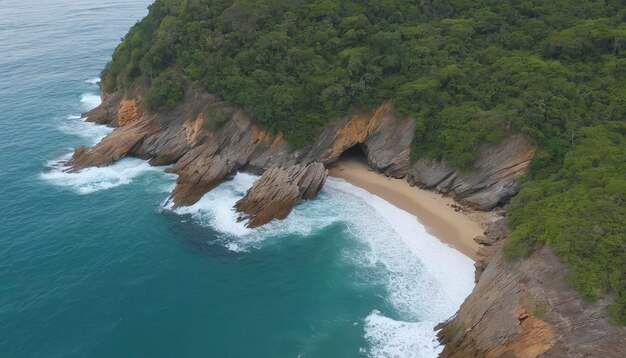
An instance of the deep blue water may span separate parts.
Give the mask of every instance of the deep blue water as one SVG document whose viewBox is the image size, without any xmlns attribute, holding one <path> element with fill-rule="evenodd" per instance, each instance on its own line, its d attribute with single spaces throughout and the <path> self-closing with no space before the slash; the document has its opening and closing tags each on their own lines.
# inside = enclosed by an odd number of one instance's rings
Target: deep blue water
<svg viewBox="0 0 626 358">
<path fill-rule="evenodd" d="M 433 357 L 439 350 L 431 327 L 452 314 L 472 287 L 472 262 L 432 238 L 414 218 L 378 198 L 339 180 L 330 179 L 318 199 L 299 205 L 287 220 L 249 231 L 236 222 L 230 208 L 255 179 L 243 173 L 205 196 L 198 205 L 173 212 L 163 207 L 175 178 L 137 159 L 126 159 L 110 168 L 94 169 L 77 174 L 63 174 L 57 163 L 77 145 L 92 145 L 109 130 L 81 121 L 80 114 L 97 104 L 98 87 L 95 80 L 119 41 L 133 23 L 146 14 L 149 1 L 81 0 L 3 0 L 0 9 L 0 357 L 379 357 Z"/>
</svg>

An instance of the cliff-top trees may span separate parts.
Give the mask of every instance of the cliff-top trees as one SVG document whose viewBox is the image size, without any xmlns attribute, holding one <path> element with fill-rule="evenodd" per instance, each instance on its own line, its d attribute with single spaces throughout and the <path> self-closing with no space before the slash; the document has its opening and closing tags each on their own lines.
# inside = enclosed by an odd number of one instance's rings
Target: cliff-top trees
<svg viewBox="0 0 626 358">
<path fill-rule="evenodd" d="M 127 90 L 136 87 L 147 87 L 146 102 L 150 110 L 170 109 L 183 99 L 185 89 L 198 88 L 221 95 L 228 103 L 247 109 L 254 120 L 272 130 L 281 131 L 293 146 L 307 146 L 326 124 L 352 111 L 369 109 L 391 99 L 398 114 L 412 117 L 417 121 L 413 157 L 429 157 L 469 170 L 481 146 L 499 141 L 510 131 L 522 132 L 534 139 L 540 149 L 532 164 L 531 180 L 525 183 L 517 203 L 528 202 L 524 198 L 541 198 L 544 205 L 558 209 L 542 211 L 543 219 L 527 211 L 513 219 L 515 248 L 541 241 L 554 243 L 562 257 L 573 265 L 573 283 L 589 298 L 613 289 L 622 304 L 615 314 L 624 320 L 625 265 L 623 254 L 624 236 L 588 235 L 595 248 L 609 248 L 602 255 L 579 249 L 578 243 L 584 236 L 566 237 L 568 213 L 583 213 L 588 202 L 563 196 L 575 190 L 594 189 L 597 182 L 583 178 L 574 185 L 561 177 L 571 166 L 573 153 L 593 151 L 596 146 L 614 146 L 617 139 L 594 135 L 616 127 L 605 123 L 625 121 L 626 115 L 626 11 L 621 0 L 506 1 L 486 0 L 437 0 L 416 2 L 400 0 L 157 0 L 150 8 L 148 16 L 133 27 L 116 50 L 101 79 L 105 91 Z M 579 232 L 615 233 L 605 225 L 584 219 L 574 224 Z M 619 188 L 625 177 L 617 171 L 605 172 L 616 181 L 610 188 Z M 591 275 L 576 275 L 579 261 Z M 589 210 L 597 222 L 604 222 L 598 211 Z M 577 173 L 566 173 L 578 177 L 589 170 L 578 166 Z M 623 158 L 610 151 L 607 160 Z M 610 210 L 611 221 L 622 212 Z M 597 196 L 610 198 L 609 189 Z M 624 205 L 618 199 L 610 205 Z M 559 200 L 570 203 L 565 209 Z M 603 260 L 610 253 L 615 259 Z"/>
</svg>

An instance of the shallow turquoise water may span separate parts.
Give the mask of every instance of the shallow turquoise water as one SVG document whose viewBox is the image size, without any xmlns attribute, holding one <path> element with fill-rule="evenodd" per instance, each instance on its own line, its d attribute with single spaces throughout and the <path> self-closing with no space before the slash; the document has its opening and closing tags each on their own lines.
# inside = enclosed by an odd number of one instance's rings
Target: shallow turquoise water
<svg viewBox="0 0 626 358">
<path fill-rule="evenodd" d="M 95 169 L 72 175 L 62 173 L 57 163 L 77 145 L 93 144 L 109 130 L 83 122 L 79 114 L 98 104 L 96 78 L 127 29 L 145 14 L 149 1 L 79 0 L 3 0 L 0 12 L 0 357 L 348 357 L 432 357 L 439 351 L 431 327 L 452 314 L 472 288 L 472 262 L 428 235 L 414 217 L 351 185 L 332 178 L 317 199 L 298 206 L 288 219 L 251 231 L 236 223 L 230 208 L 255 179 L 243 173 L 205 196 L 197 205 L 173 212 L 164 204 L 175 178 L 139 160 L 126 159 L 110 168 Z"/>
</svg>

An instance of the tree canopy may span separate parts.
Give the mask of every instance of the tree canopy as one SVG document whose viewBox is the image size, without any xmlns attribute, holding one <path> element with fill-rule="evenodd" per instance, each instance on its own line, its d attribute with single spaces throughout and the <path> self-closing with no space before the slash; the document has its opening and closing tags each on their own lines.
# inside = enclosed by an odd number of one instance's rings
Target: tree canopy
<svg viewBox="0 0 626 358">
<path fill-rule="evenodd" d="M 617 320 L 626 321 L 626 231 L 624 221 L 624 170 L 614 169 L 624 162 L 623 124 L 626 117 L 626 8 L 621 0 L 514 0 L 428 0 L 419 2 L 396 0 L 158 0 L 149 7 L 149 14 L 132 28 L 115 51 L 101 78 L 105 91 L 127 90 L 139 85 L 147 86 L 146 105 L 155 111 L 173 107 L 183 98 L 185 89 L 196 87 L 222 96 L 227 101 L 248 110 L 254 120 L 272 130 L 282 132 L 293 146 L 307 146 L 325 125 L 353 111 L 370 109 L 389 99 L 398 113 L 416 119 L 416 134 L 411 156 L 442 160 L 461 169 L 469 169 L 481 147 L 499 141 L 511 131 L 525 132 L 540 147 L 520 194 L 511 204 L 512 238 L 509 251 L 523 252 L 537 242 L 549 242 L 572 268 L 571 281 L 585 297 L 594 298 L 613 290 L 619 303 L 611 309 Z M 602 181 L 596 178 L 602 167 Z"/>
</svg>

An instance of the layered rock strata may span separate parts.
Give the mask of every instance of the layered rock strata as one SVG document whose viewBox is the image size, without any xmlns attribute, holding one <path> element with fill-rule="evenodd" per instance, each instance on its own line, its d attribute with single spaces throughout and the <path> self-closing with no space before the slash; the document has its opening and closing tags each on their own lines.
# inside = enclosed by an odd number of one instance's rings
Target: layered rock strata
<svg viewBox="0 0 626 358">
<path fill-rule="evenodd" d="M 326 172 L 321 168 L 337 160 L 347 149 L 359 146 L 374 170 L 396 178 L 405 178 L 411 184 L 441 192 L 474 209 L 489 210 L 505 202 L 519 190 L 516 180 L 525 173 L 536 148 L 521 134 L 510 136 L 497 145 L 482 150 L 473 167 L 461 173 L 442 162 L 423 159 L 414 162 L 410 160 L 410 149 L 414 136 L 415 120 L 395 118 L 391 105 L 386 102 L 370 113 L 360 113 L 338 120 L 326 128 L 308 148 L 294 148 L 284 141 L 280 133 L 273 134 L 253 123 L 243 110 L 230 106 L 217 96 L 190 91 L 181 106 L 163 113 L 153 115 L 142 110 L 141 95 L 103 94 L 103 104 L 86 114 L 90 121 L 115 127 L 112 133 L 92 148 L 78 147 L 69 163 L 69 171 L 78 171 L 91 166 L 106 166 L 129 155 L 145 159 L 154 165 L 173 165 L 170 170 L 179 176 L 171 196 L 174 206 L 191 205 L 222 181 L 243 170 L 263 175 L 236 205 L 251 228 L 274 218 L 282 219 L 301 198 L 311 198 L 323 185 Z M 609 324 L 605 311 L 608 300 L 591 303 L 584 301 L 566 282 L 567 270 L 548 247 L 543 247 L 526 260 L 508 261 L 503 258 L 501 247 L 507 236 L 505 221 L 500 220 L 489 226 L 483 237 L 477 239 L 481 247 L 476 265 L 478 285 L 454 317 L 443 325 L 439 337 L 446 345 L 442 357 L 609 357 L 626 356 L 625 329 Z"/>
<path fill-rule="evenodd" d="M 475 282 L 477 283 L 485 269 L 487 268 L 491 260 L 502 246 L 504 242 L 508 237 L 508 230 L 507 221 L 504 217 L 488 223 L 483 235 L 474 238 L 474 241 L 480 245 L 477 254 L 477 258 L 475 264 Z"/>
<path fill-rule="evenodd" d="M 252 228 L 262 225 L 274 219 L 284 219 L 301 199 L 312 199 L 322 187 L 328 173 L 323 164 L 316 162 L 308 165 L 301 165 L 297 164 L 286 168 L 273 168 L 264 172 L 248 191 L 244 197 L 235 204 L 235 209 L 243 214 L 238 220 L 247 220 L 246 226 Z"/>
<path fill-rule="evenodd" d="M 502 247 L 508 236 L 506 220 L 502 219 L 489 225 L 484 235 L 476 240 L 481 246 L 479 259 L 476 263 L 477 285 L 452 319 L 436 328 L 441 330 L 437 335 L 445 347 L 440 357 L 524 357 L 626 357 L 626 328 L 612 324 L 607 317 L 606 308 L 611 298 L 589 303 L 567 284 L 567 267 L 561 263 L 549 246 L 540 247 L 530 258 L 518 260 L 508 260 L 503 257 Z"/>
<path fill-rule="evenodd" d="M 484 149 L 472 169 L 466 172 L 460 172 L 439 161 L 421 160 L 414 162 L 410 160 L 410 148 L 414 137 L 415 121 L 409 118 L 403 119 L 395 117 L 390 103 L 385 103 L 369 113 L 360 113 L 338 120 L 326 128 L 308 148 L 292 148 L 282 137 L 281 133 L 273 134 L 253 123 L 244 111 L 229 105 L 217 96 L 189 90 L 184 102 L 175 109 L 157 114 L 142 111 L 141 95 L 103 94 L 103 104 L 86 114 L 87 120 L 116 127 L 108 136 L 92 148 L 78 147 L 69 163 L 70 171 L 79 171 L 90 166 L 106 166 L 126 156 L 133 156 L 149 160 L 152 165 L 174 165 L 170 170 L 179 175 L 171 197 L 174 207 L 194 204 L 207 192 L 240 170 L 261 174 L 270 169 L 317 162 L 327 165 L 335 161 L 348 149 L 359 145 L 373 169 L 395 178 L 405 178 L 412 184 L 439 191 L 475 208 L 488 210 L 504 202 L 519 190 L 515 180 L 525 172 L 534 153 L 533 144 L 522 135 L 513 135 L 496 146 Z"/>
</svg>

